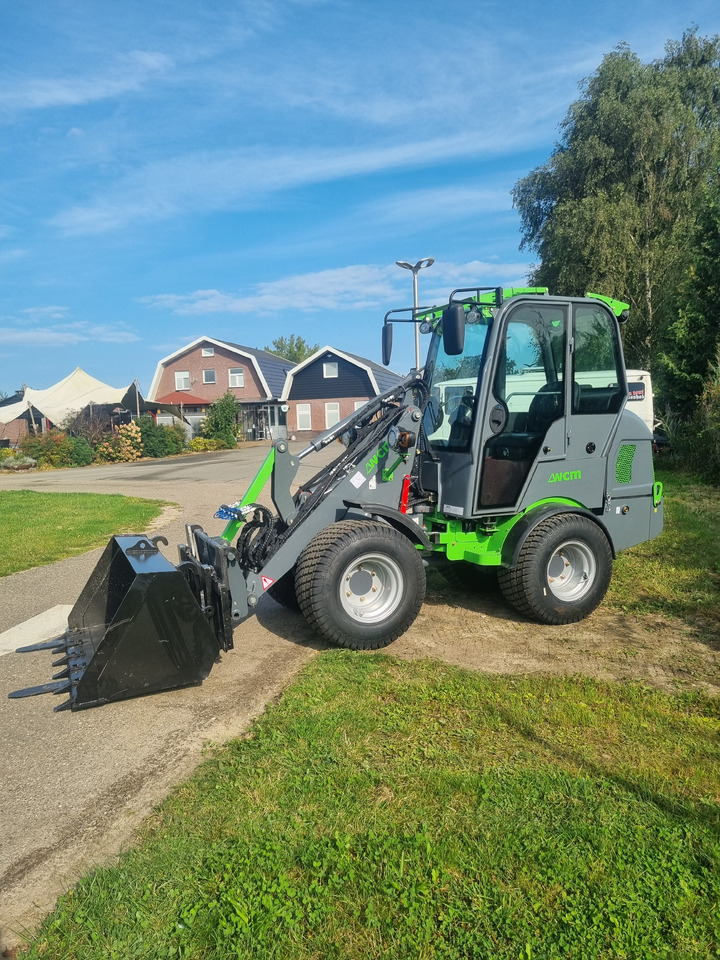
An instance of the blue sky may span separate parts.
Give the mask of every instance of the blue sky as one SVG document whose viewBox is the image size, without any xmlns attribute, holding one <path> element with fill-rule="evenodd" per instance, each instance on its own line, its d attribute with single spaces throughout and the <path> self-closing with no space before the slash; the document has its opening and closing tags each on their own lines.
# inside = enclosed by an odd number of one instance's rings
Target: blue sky
<svg viewBox="0 0 720 960">
<path fill-rule="evenodd" d="M 436 263 L 419 275 L 421 304 L 441 303 L 454 286 L 523 283 L 531 256 L 519 250 L 519 224 L 509 196 L 515 181 L 549 157 L 568 106 L 605 54 L 624 41 L 646 61 L 662 55 L 665 43 L 695 23 L 703 36 L 720 32 L 718 0 L 611 0 L 605 3 L 496 0 L 222 0 L 6 0 L 0 25 L 2 209 L 0 213 L 0 391 L 47 387 L 78 367 L 116 387 L 138 380 L 146 392 L 159 359 L 204 334 L 260 348 L 292 333 L 379 361 L 381 321 L 387 310 L 412 303 L 412 277 L 393 262 L 434 256 Z M 412 336 L 406 327 L 396 335 L 392 368 L 404 373 L 413 362 Z"/>
</svg>

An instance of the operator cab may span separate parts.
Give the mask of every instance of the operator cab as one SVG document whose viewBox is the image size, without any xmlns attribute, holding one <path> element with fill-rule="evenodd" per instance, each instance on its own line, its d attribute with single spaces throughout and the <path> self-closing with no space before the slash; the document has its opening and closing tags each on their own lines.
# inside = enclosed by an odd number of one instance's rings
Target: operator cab
<svg viewBox="0 0 720 960">
<path fill-rule="evenodd" d="M 442 513 L 468 518 L 513 513 L 560 490 L 547 486 L 553 476 L 564 476 L 570 464 L 576 477 L 604 474 L 607 440 L 625 404 L 627 389 L 616 313 L 609 304 L 594 298 L 573 299 L 549 297 L 544 290 L 482 292 L 478 287 L 473 297 L 460 301 L 453 298 L 468 291 L 455 291 L 446 310 L 431 313 L 432 337 L 424 373 L 429 395 L 423 421 L 425 440 L 421 477 L 423 489 L 435 494 Z M 604 482 L 587 486 L 597 491 L 589 508 L 601 509 Z"/>
</svg>

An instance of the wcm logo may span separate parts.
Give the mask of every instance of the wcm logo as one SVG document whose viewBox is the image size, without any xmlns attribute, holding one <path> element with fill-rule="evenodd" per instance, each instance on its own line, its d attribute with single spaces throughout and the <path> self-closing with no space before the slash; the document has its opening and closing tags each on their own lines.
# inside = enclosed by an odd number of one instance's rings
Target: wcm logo
<svg viewBox="0 0 720 960">
<path fill-rule="evenodd" d="M 581 472 L 580 470 L 573 470 L 560 473 L 555 473 L 551 474 L 548 480 L 548 483 L 569 481 L 582 479 Z"/>
</svg>

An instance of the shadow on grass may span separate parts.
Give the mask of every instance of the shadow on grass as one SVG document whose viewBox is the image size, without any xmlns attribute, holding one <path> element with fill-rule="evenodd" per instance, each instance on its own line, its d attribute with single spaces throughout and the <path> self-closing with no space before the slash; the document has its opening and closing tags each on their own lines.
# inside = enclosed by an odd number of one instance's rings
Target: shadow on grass
<svg viewBox="0 0 720 960">
<path fill-rule="evenodd" d="M 521 722 L 508 710 L 496 703 L 495 708 L 498 715 L 507 725 L 530 743 L 543 750 L 546 754 L 589 774 L 598 781 L 603 780 L 611 782 L 629 794 L 641 800 L 652 804 L 681 826 L 691 821 L 697 822 L 708 828 L 715 838 L 720 841 L 720 808 L 716 806 L 686 805 L 654 789 L 646 782 L 633 780 L 598 764 L 580 753 L 553 743 L 536 733 L 530 725 Z"/>
</svg>

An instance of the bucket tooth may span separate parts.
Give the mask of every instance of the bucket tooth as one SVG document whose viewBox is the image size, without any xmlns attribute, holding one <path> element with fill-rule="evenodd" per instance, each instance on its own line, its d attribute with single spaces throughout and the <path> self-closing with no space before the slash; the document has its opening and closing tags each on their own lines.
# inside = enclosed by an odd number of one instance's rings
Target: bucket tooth
<svg viewBox="0 0 720 960">
<path fill-rule="evenodd" d="M 16 653 L 24 653 L 49 650 L 57 650 L 57 652 L 66 649 L 68 639 L 67 634 L 63 636 L 47 641 L 21 647 L 16 649 Z"/>
<path fill-rule="evenodd" d="M 56 681 L 22 689 L 23 690 L 14 691 L 9 694 L 9 698 L 18 699 L 50 693 L 57 694 L 71 691 L 71 682 Z"/>
</svg>

